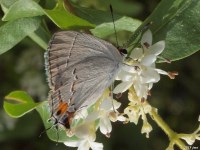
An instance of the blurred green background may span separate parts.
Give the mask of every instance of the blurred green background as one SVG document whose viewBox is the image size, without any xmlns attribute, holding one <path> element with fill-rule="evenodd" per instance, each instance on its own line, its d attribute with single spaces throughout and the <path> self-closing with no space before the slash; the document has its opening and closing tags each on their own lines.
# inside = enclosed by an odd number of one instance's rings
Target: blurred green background
<svg viewBox="0 0 200 150">
<path fill-rule="evenodd" d="M 11 50 L 1 55 L 0 56 L 0 138 L 0 150 L 35 150 L 46 149 L 50 150 L 71 149 L 62 144 L 63 143 L 56 145 L 56 143 L 49 140 L 45 133 L 39 138 L 40 133 L 44 130 L 43 125 L 38 113 L 35 111 L 31 112 L 19 119 L 14 119 L 8 116 L 4 111 L 2 106 L 5 95 L 14 90 L 23 90 L 28 92 L 32 96 L 35 101 L 43 101 L 47 99 L 48 88 L 44 68 L 44 60 L 43 55 L 45 51 L 28 38 L 26 38 Z M 199 62 L 200 52 L 198 52 L 187 58 L 170 64 L 158 64 L 158 68 L 170 71 L 179 71 L 179 76 L 174 80 L 170 80 L 168 77 L 162 76 L 160 82 L 154 85 L 154 87 L 151 92 L 152 95 L 148 102 L 153 106 L 159 108 L 159 112 L 165 121 L 169 124 L 171 128 L 178 132 L 190 133 L 198 127 L 197 120 L 200 113 L 200 75 Z M 140 122 L 137 126 L 133 124 L 114 123 L 111 137 L 108 139 L 101 134 L 97 134 L 97 141 L 104 143 L 104 150 L 131 150 L 135 149 L 140 150 L 162 150 L 166 148 L 169 142 L 167 137 L 159 127 L 152 121 L 153 130 L 150 134 L 150 138 L 146 140 L 145 135 L 140 134 L 142 122 Z M 159 0 L 112 0 L 108 1 L 96 0 L 72 0 L 76 3 L 84 7 L 88 7 L 101 10 L 108 11 L 108 6 L 111 2 L 115 13 L 118 13 L 140 19 L 143 21 L 153 10 L 159 2 Z M 43 8 L 53 8 L 55 1 L 51 0 L 41 0 L 40 3 Z M 47 20 L 49 30 L 53 33 L 59 29 L 51 22 Z M 124 33 L 119 33 L 118 36 L 120 40 L 125 41 L 129 37 Z M 126 95 L 125 93 L 120 101 L 123 103 L 127 103 Z M 200 146 L 200 142 L 196 142 L 193 146 Z M 4 16 L 2 10 L 0 13 L 1 17 Z"/>
</svg>

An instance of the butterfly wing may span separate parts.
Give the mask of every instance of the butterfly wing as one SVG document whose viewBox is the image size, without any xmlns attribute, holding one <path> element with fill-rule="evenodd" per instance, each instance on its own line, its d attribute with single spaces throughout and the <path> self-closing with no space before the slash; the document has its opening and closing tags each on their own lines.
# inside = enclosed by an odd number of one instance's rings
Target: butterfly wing
<svg viewBox="0 0 200 150">
<path fill-rule="evenodd" d="M 96 102 L 103 93 L 105 89 L 109 86 L 118 72 L 121 65 L 122 59 L 121 55 L 115 47 L 111 44 L 107 42 L 87 34 L 82 33 L 73 31 L 63 31 L 61 32 L 55 33 L 51 41 L 50 41 L 48 50 L 46 54 L 46 67 L 48 78 L 49 84 L 51 91 L 49 95 L 49 102 L 51 107 L 52 115 L 55 114 L 54 116 L 61 116 L 58 118 L 62 123 L 65 116 L 66 111 L 70 112 L 74 112 L 82 107 L 86 107 Z M 67 106 L 63 105 L 67 103 Z"/>
</svg>

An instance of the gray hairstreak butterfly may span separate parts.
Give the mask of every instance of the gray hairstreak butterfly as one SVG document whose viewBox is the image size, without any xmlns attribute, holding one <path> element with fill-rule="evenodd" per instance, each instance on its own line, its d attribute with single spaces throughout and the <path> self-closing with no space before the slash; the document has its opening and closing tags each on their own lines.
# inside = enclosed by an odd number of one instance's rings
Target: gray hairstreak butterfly
<svg viewBox="0 0 200 150">
<path fill-rule="evenodd" d="M 49 102 L 51 113 L 51 119 L 53 119 L 55 125 L 60 124 L 66 128 L 70 128 L 70 124 L 76 112 L 82 108 L 90 106 L 96 102 L 103 93 L 105 89 L 109 87 L 122 66 L 122 56 L 118 50 L 111 44 L 105 41 L 88 34 L 83 33 L 74 31 L 62 31 L 54 34 L 49 44 L 48 50 L 45 55 L 46 63 L 46 70 L 47 72 L 50 90 L 49 95 Z"/>
</svg>

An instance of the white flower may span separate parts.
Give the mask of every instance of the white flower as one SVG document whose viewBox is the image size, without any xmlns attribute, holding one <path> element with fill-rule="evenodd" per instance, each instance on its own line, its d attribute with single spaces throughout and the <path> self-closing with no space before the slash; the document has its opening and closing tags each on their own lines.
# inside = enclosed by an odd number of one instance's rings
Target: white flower
<svg viewBox="0 0 200 150">
<path fill-rule="evenodd" d="M 99 150 L 103 149 L 103 145 L 100 143 L 95 142 L 97 129 L 100 128 L 100 131 L 108 137 L 109 137 L 110 133 L 112 130 L 111 120 L 112 121 L 114 122 L 118 120 L 121 121 L 125 121 L 126 119 L 125 117 L 120 114 L 117 110 L 120 106 L 121 104 L 110 97 L 110 91 L 106 90 L 102 97 L 90 108 L 81 110 L 77 113 L 76 114 L 73 120 L 73 124 L 71 127 L 69 134 L 78 138 L 77 140 L 64 142 L 65 145 L 72 147 L 78 147 L 78 150 L 87 150 L 92 149 Z"/>
<path fill-rule="evenodd" d="M 142 134 L 145 133 L 146 133 L 146 138 L 149 138 L 149 134 L 152 130 L 152 126 L 146 121 L 147 122 L 143 122 L 143 124 L 141 132 Z"/>
<path fill-rule="evenodd" d="M 157 58 L 158 55 L 163 51 L 165 46 L 165 42 L 164 41 L 160 41 L 152 45 L 152 34 L 150 30 L 147 30 L 143 35 L 141 41 L 142 48 L 135 48 L 132 52 L 130 56 L 131 60 L 127 60 L 126 64 L 122 67 L 122 69 L 118 75 L 116 80 L 123 80 L 121 81 L 123 82 L 116 86 L 113 92 L 114 93 L 120 93 L 124 92 L 128 89 L 133 85 L 137 95 L 140 99 L 145 98 L 146 100 L 149 91 L 152 87 L 154 82 L 155 83 L 160 80 L 160 74 L 164 74 L 166 75 L 170 74 L 162 70 L 158 69 L 155 68 L 155 62 Z"/>
<path fill-rule="evenodd" d="M 145 101 L 141 101 L 141 99 L 139 99 L 135 92 L 136 91 L 132 89 L 134 88 L 131 88 L 128 94 L 128 98 L 130 102 L 126 108 L 124 110 L 124 115 L 125 113 L 128 117 L 128 119 L 129 121 L 134 123 L 137 124 L 140 117 L 142 116 L 142 120 L 143 119 L 145 123 L 147 120 L 145 116 L 146 114 L 150 113 L 152 109 L 151 105 L 150 105 Z"/>
<path fill-rule="evenodd" d="M 135 123 L 137 125 L 140 115 L 139 113 L 140 111 L 138 106 L 127 106 L 129 107 L 125 108 L 124 113 L 128 115 L 129 121 Z"/>
<path fill-rule="evenodd" d="M 63 143 L 67 146 L 74 147 L 78 147 L 78 150 L 89 150 L 91 148 L 93 150 L 103 150 L 103 144 L 101 143 L 95 142 L 96 136 L 95 131 L 96 133 L 96 129 L 95 122 L 86 122 L 76 127 L 74 132 L 75 132 L 76 137 L 77 137 L 80 139 L 76 141 L 67 141 Z"/>
<path fill-rule="evenodd" d="M 112 121 L 114 122 L 118 120 L 121 121 L 125 121 L 126 119 L 126 118 L 119 114 L 117 110 L 120 106 L 122 104 L 112 99 L 111 97 L 107 96 L 102 100 L 102 101 L 99 106 L 97 110 L 95 111 L 94 111 L 87 116 L 86 121 L 96 120 L 99 119 L 99 123 L 98 126 L 100 129 L 101 133 L 102 133 L 108 137 L 110 136 L 110 132 L 112 131 L 112 127 L 111 122 Z"/>
<path fill-rule="evenodd" d="M 124 120 L 126 119 L 121 116 L 119 116 L 119 112 L 118 114 L 117 110 L 120 106 L 122 104 L 118 102 L 109 97 L 105 99 L 104 99 L 99 108 L 99 116 L 100 122 L 99 124 L 101 133 L 102 133 L 108 136 L 109 137 L 111 130 L 112 132 L 112 128 L 111 121 L 113 121 L 114 122 L 118 120 L 122 121 L 126 121 Z"/>
<path fill-rule="evenodd" d="M 186 141 L 188 145 L 193 145 L 195 141 L 196 140 L 195 135 L 191 134 L 186 135 L 188 136 L 181 137 L 182 139 Z"/>
</svg>

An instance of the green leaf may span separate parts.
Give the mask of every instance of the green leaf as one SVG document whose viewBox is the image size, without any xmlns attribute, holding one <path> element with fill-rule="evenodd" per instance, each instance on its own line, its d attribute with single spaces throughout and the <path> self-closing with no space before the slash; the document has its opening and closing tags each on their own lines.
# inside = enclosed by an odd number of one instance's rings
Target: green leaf
<svg viewBox="0 0 200 150">
<path fill-rule="evenodd" d="M 90 22 L 94 24 L 99 25 L 103 23 L 113 22 L 112 21 L 112 17 L 110 12 L 106 11 L 97 10 L 88 8 L 86 8 L 74 5 L 74 8 L 78 16 L 79 16 L 84 19 L 89 21 Z M 117 20 L 121 18 L 122 17 L 123 17 L 122 15 L 114 14 L 115 21 L 116 20 Z"/>
<path fill-rule="evenodd" d="M 10 21 L 6 23 L 0 27 L 0 47 L 0 54 L 1 54 L 7 51 L 13 47 L 28 35 L 32 33 L 39 28 L 41 20 L 37 17 L 32 17 L 34 18 L 23 18 L 11 21 Z"/>
<path fill-rule="evenodd" d="M 36 108 L 36 109 L 40 115 L 44 124 L 45 128 L 46 129 L 50 128 L 49 130 L 46 131 L 49 138 L 50 139 L 53 141 L 59 142 L 63 142 L 71 140 L 75 140 L 78 138 L 74 137 L 67 137 L 66 134 L 66 130 L 61 128 L 59 128 L 58 132 L 53 125 L 53 123 L 47 121 L 50 119 L 51 115 L 48 103 L 46 100 L 45 102 L 44 102 Z M 49 127 L 53 127 L 51 128 Z M 58 137 L 59 135 L 59 139 Z"/>
<path fill-rule="evenodd" d="M 63 1 L 61 0 L 59 0 L 56 6 L 53 10 L 44 10 L 46 14 L 59 28 L 64 29 L 81 29 L 79 28 L 89 29 L 95 27 L 95 25 L 74 15 L 73 16 L 70 12 L 66 11 L 63 5 Z"/>
<path fill-rule="evenodd" d="M 146 24 L 152 21 L 153 23 L 151 27 L 150 27 L 153 33 L 153 35 L 154 43 L 161 40 L 165 40 L 166 44 L 166 48 L 162 54 L 162 56 L 169 59 L 173 61 L 181 59 L 187 57 L 196 52 L 200 49 L 200 23 L 199 25 L 200 19 L 200 10 L 199 12 L 200 6 L 200 1 L 198 0 L 162 0 L 153 12 L 145 21 L 141 27 L 137 30 L 141 30 L 144 26 Z M 131 42 L 135 41 L 134 40 L 134 37 L 132 37 Z"/>
<path fill-rule="evenodd" d="M 37 16 L 45 14 L 44 13 L 43 9 L 34 1 L 32 0 L 19 0 L 9 7 L 8 11 L 7 11 L 2 19 L 4 21 L 12 20 L 25 17 L 30 17 Z"/>
<path fill-rule="evenodd" d="M 126 17 L 121 17 L 121 18 L 115 21 L 115 25 L 117 33 L 119 31 L 128 31 L 133 32 L 141 25 L 141 21 L 134 19 L 130 17 L 128 17 L 124 16 Z M 101 38 L 108 37 L 106 36 L 110 35 L 114 33 L 114 27 L 113 22 L 108 22 L 110 23 L 104 23 L 97 26 L 96 27 L 95 29 L 91 29 L 91 31 L 93 34 L 94 35 Z"/>
<path fill-rule="evenodd" d="M 96 28 L 90 30 L 96 36 L 101 38 L 105 38 L 105 37 L 114 33 L 114 27 L 112 17 L 110 12 L 103 11 L 91 9 L 89 8 L 85 8 L 73 5 L 76 11 L 76 12 L 80 17 L 85 19 L 92 23 L 97 25 Z M 123 31 L 121 30 L 133 32 L 141 25 L 141 21 L 137 19 L 134 19 L 130 17 L 123 16 L 118 14 L 114 14 L 114 18 L 116 27 L 116 31 Z M 91 15 L 88 15 L 89 14 Z"/>
<path fill-rule="evenodd" d="M 26 92 L 22 91 L 16 91 L 9 93 L 5 98 L 5 99 L 10 101 L 6 102 L 8 101 L 4 101 L 4 105 L 3 106 L 7 114 L 11 116 L 12 117 L 17 118 L 22 116 L 27 113 L 36 108 L 40 103 L 35 103 L 33 100 Z"/>
<path fill-rule="evenodd" d="M 42 48 L 46 50 L 48 46 L 48 42 L 49 42 L 51 36 L 50 35 L 41 25 L 36 31 L 30 34 L 29 35 L 30 38 L 34 41 Z"/>
<path fill-rule="evenodd" d="M 4 13 L 7 13 L 9 7 L 13 5 L 16 1 L 19 1 L 17 0 L 0 0 L 0 2 L 2 9 Z"/>
<path fill-rule="evenodd" d="M 138 14 L 142 12 L 143 6 L 140 2 L 134 1 L 128 1 L 124 2 L 124 0 L 98 0 L 96 7 L 98 8 L 100 2 L 101 4 L 102 5 L 107 6 L 107 9 L 111 3 L 112 6 L 114 11 L 114 15 L 116 11 L 121 14 L 128 15 L 136 16 Z"/>
</svg>

